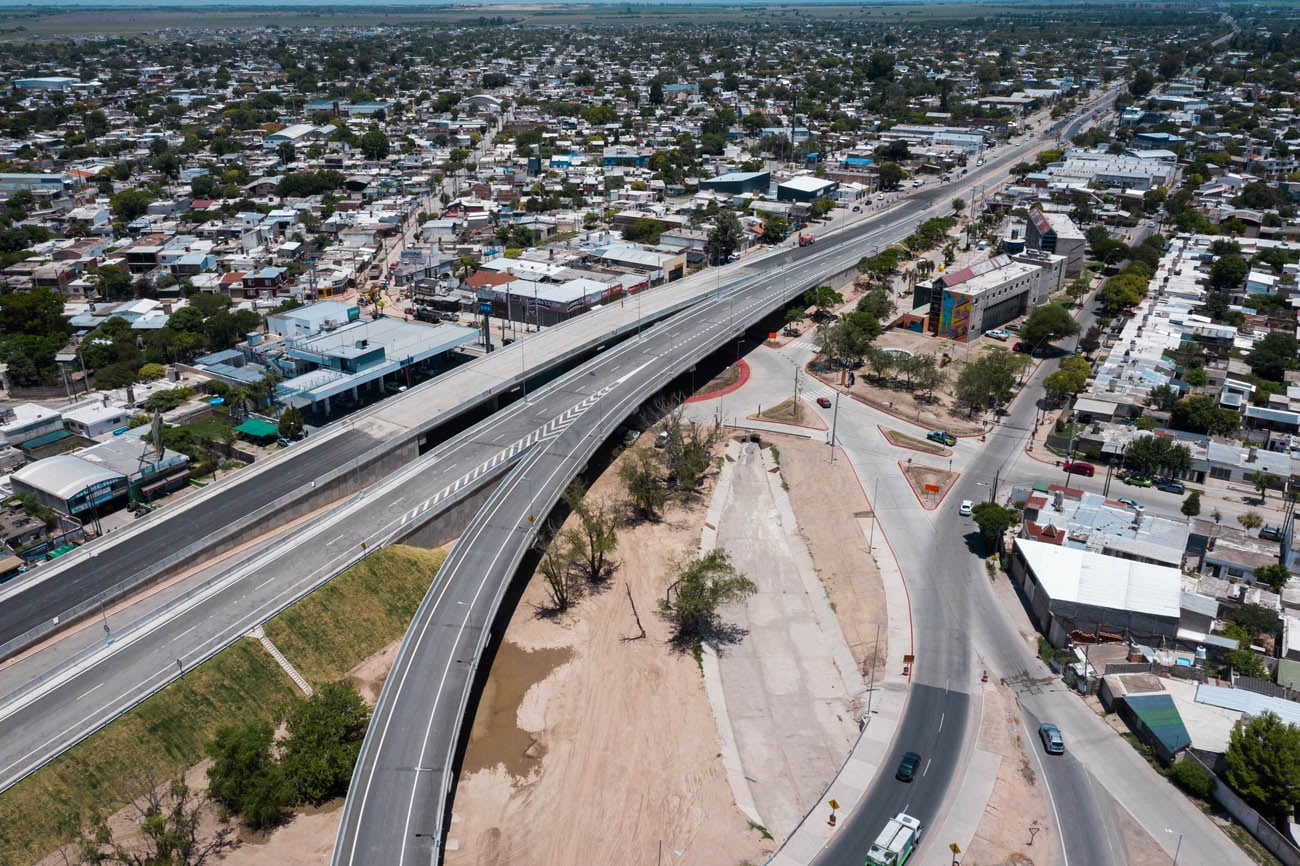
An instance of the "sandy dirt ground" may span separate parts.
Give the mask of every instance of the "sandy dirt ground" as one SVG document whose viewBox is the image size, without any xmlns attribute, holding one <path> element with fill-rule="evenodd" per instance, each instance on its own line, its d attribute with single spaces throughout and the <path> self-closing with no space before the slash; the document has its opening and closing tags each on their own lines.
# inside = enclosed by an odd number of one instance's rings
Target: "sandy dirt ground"
<svg viewBox="0 0 1300 866">
<path fill-rule="evenodd" d="M 946 470 L 911 462 L 909 458 L 908 463 L 903 464 L 904 474 L 922 506 L 928 510 L 933 510 L 941 504 L 949 489 L 960 475 Z"/>
<path fill-rule="evenodd" d="M 690 509 L 670 507 L 662 522 L 621 528 L 617 572 L 606 588 L 585 597 L 571 612 L 555 618 L 537 615 L 546 597 L 540 579 L 530 583 L 507 629 L 503 652 L 513 655 L 514 665 L 493 665 L 493 692 L 477 711 L 498 721 L 475 726 L 457 789 L 446 864 L 469 866 L 651 862 L 657 857 L 660 841 L 685 854 L 672 860 L 685 864 L 732 864 L 761 861 L 766 843 L 735 808 L 718 755 L 718 735 L 695 660 L 668 647 L 669 629 L 657 612 L 672 558 L 696 554 L 708 490 Z M 614 501 L 619 496 L 615 470 L 595 482 L 589 495 Z M 639 634 L 628 597 L 629 590 L 647 634 L 645 639 L 627 640 Z M 567 649 L 569 661 L 550 656 L 537 663 L 534 651 Z M 530 754 L 502 754 L 502 740 Z M 500 730 L 511 717 L 523 737 Z M 521 698 L 511 714 L 512 696 Z"/>
<path fill-rule="evenodd" d="M 1027 749 L 1019 712 L 1010 688 L 992 687 L 984 690 L 982 719 L 976 747 L 1002 755 L 996 781 L 978 830 L 962 861 L 967 866 L 1057 866 L 1059 859 L 1057 832 L 1042 784 Z M 1031 827 L 1038 828 L 1033 845 L 1029 845 Z"/>
</svg>

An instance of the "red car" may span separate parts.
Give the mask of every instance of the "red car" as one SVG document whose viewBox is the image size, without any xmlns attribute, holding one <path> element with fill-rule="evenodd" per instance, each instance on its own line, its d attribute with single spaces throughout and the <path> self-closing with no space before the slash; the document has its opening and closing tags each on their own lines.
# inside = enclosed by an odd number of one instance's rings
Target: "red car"
<svg viewBox="0 0 1300 866">
<path fill-rule="evenodd" d="M 818 397 L 816 401 L 819 406 L 823 408 L 831 408 L 832 402 L 830 398 L 823 396 Z"/>
<path fill-rule="evenodd" d="M 1016 342 L 1012 348 L 1014 352 L 1026 353 L 1027 355 L 1030 351 L 1030 347 L 1022 342 Z"/>
</svg>

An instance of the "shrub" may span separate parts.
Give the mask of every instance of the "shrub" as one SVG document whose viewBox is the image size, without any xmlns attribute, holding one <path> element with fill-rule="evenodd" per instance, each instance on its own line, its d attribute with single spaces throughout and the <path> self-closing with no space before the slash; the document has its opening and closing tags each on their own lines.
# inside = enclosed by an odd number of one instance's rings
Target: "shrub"
<svg viewBox="0 0 1300 866">
<path fill-rule="evenodd" d="M 1215 780 L 1213 773 L 1192 759 L 1185 759 L 1174 764 L 1169 770 L 1168 777 L 1180 788 L 1190 795 L 1203 799 L 1208 799 L 1213 791 Z"/>
</svg>

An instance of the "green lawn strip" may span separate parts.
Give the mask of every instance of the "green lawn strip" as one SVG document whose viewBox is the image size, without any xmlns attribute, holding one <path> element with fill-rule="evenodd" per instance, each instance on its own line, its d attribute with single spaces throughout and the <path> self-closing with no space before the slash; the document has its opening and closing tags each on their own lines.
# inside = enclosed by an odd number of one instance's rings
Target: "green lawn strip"
<svg viewBox="0 0 1300 866">
<path fill-rule="evenodd" d="M 403 635 L 443 561 L 444 551 L 392 545 L 376 552 L 265 624 L 265 632 L 310 684 L 317 685 L 342 678 L 352 667 Z"/>
<path fill-rule="evenodd" d="M 275 722 L 296 694 L 296 688 L 259 644 L 243 639 L 133 709 L 0 795 L 0 864 L 34 863 L 66 841 L 69 830 L 85 823 L 95 814 L 111 814 L 141 795 L 151 783 L 162 783 L 177 777 L 203 758 L 205 748 L 218 726 L 237 720 L 260 718 Z"/>
</svg>

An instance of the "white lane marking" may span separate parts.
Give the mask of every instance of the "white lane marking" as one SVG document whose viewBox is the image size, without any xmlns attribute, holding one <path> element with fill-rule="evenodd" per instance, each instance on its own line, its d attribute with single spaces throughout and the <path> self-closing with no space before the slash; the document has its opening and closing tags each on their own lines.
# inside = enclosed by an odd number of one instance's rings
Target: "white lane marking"
<svg viewBox="0 0 1300 866">
<path fill-rule="evenodd" d="M 76 700 L 80 701 L 81 699 L 86 697 L 104 685 L 102 681 L 88 690 L 79 695 Z"/>
</svg>

